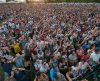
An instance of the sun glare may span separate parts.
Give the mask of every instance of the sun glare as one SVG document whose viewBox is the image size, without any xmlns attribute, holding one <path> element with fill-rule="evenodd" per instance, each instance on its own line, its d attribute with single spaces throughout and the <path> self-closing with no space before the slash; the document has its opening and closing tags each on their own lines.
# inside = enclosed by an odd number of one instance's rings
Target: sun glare
<svg viewBox="0 0 100 81">
<path fill-rule="evenodd" d="M 32 0 L 35 2 L 43 2 L 45 0 Z"/>
</svg>

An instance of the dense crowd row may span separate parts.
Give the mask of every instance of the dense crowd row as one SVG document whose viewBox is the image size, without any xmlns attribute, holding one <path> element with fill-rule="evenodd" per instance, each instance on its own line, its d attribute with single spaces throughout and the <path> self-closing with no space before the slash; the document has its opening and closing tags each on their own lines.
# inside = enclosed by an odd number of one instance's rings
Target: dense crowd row
<svg viewBox="0 0 100 81">
<path fill-rule="evenodd" d="M 76 4 L 78 5 L 70 4 L 71 5 L 65 4 L 4 4 L 0 4 L 0 21 L 3 23 L 0 28 L 0 65 L 1 69 L 0 74 L 5 76 L 4 77 L 0 77 L 1 81 L 73 81 L 77 79 L 78 77 L 87 72 L 87 70 L 94 71 L 95 73 L 95 77 L 93 73 L 93 79 L 97 80 L 97 72 L 95 72 L 95 68 L 96 69 L 96 71 L 100 64 L 100 6 L 96 6 L 95 4 Z M 86 79 L 82 78 L 83 79 L 85 80 L 82 81 L 87 81 Z"/>
</svg>

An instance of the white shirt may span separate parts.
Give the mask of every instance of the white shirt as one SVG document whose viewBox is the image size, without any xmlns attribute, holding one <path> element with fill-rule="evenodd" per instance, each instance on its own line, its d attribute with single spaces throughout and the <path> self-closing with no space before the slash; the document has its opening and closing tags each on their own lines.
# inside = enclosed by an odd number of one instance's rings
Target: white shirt
<svg viewBox="0 0 100 81">
<path fill-rule="evenodd" d="M 68 60 L 75 61 L 77 60 L 77 56 L 74 54 L 75 55 L 71 54 L 70 54 L 68 58 L 70 59 Z"/>
<path fill-rule="evenodd" d="M 86 62 L 82 64 L 81 69 L 84 70 L 87 68 L 88 64 L 87 62 Z"/>
<path fill-rule="evenodd" d="M 38 53 L 38 58 L 43 58 L 44 54 L 41 50 L 41 53 Z"/>
<path fill-rule="evenodd" d="M 42 64 L 41 64 L 39 59 L 39 64 L 37 61 L 34 65 L 35 69 L 38 70 L 41 68 Z"/>
<path fill-rule="evenodd" d="M 48 67 L 47 63 L 46 65 L 42 65 L 40 68 L 40 72 L 47 72 L 48 68 Z"/>
<path fill-rule="evenodd" d="M 90 57 L 93 61 L 98 62 L 100 58 L 100 54 L 95 54 L 97 53 L 93 52 Z"/>
</svg>

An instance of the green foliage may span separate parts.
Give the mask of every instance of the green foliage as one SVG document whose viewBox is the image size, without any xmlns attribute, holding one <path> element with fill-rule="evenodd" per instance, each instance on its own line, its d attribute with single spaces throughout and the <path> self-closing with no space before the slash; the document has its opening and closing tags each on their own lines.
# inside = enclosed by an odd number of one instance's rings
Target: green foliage
<svg viewBox="0 0 100 81">
<path fill-rule="evenodd" d="M 100 2 L 100 0 L 46 0 L 49 2 Z"/>
<path fill-rule="evenodd" d="M 6 0 L 6 2 L 13 1 L 15 0 Z"/>
<path fill-rule="evenodd" d="M 100 2 L 100 0 L 47 0 L 47 2 Z M 10 1 L 15 1 L 13 0 L 6 0 L 7 2 Z"/>
</svg>

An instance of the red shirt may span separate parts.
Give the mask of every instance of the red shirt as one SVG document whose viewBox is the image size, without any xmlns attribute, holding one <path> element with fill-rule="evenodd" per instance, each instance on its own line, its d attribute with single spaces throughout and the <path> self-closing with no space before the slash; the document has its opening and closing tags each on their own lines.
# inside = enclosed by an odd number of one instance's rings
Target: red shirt
<svg viewBox="0 0 100 81">
<path fill-rule="evenodd" d="M 89 57 L 86 53 L 85 55 L 85 51 L 83 49 L 79 49 L 76 51 L 77 57 L 78 55 L 79 60 L 88 60 L 89 58 Z"/>
<path fill-rule="evenodd" d="M 36 53 L 35 47 L 36 49 L 37 46 L 38 45 L 34 46 L 34 48 L 30 48 L 30 52 L 34 54 Z"/>
</svg>

